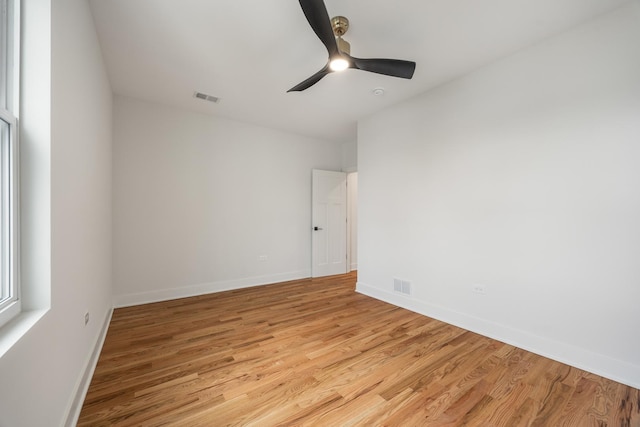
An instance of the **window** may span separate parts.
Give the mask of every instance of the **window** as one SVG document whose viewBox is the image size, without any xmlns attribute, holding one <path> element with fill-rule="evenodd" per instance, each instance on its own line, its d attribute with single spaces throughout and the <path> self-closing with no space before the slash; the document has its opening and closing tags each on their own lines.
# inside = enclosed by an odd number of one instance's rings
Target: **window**
<svg viewBox="0 0 640 427">
<path fill-rule="evenodd" d="M 19 44 L 18 37 L 19 30 L 18 9 L 19 0 L 0 0 L 0 326 L 7 322 L 13 317 L 20 312 L 20 299 L 18 273 L 18 181 L 18 128 L 17 124 L 18 102 L 18 72 L 17 74 Z"/>
</svg>

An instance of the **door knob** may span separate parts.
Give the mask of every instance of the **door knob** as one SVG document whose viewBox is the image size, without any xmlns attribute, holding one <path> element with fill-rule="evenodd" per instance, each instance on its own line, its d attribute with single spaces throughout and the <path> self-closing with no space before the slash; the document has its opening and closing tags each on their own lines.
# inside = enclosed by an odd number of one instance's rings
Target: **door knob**
<svg viewBox="0 0 640 427">
<path fill-rule="evenodd" d="M 319 231 L 324 229 L 321 228 L 316 226 L 312 229 L 314 229 L 314 231 Z"/>
</svg>

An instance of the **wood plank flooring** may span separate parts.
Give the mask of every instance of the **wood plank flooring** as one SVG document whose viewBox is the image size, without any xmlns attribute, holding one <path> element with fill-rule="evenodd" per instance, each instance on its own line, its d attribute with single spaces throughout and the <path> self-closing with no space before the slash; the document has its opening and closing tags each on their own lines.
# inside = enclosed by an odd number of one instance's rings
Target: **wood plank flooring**
<svg viewBox="0 0 640 427">
<path fill-rule="evenodd" d="M 309 279 L 120 309 L 116 309 L 77 425 L 82 426 L 479 426 L 640 426 L 640 391 L 502 343 L 355 293 L 355 274 L 319 279 Z"/>
</svg>

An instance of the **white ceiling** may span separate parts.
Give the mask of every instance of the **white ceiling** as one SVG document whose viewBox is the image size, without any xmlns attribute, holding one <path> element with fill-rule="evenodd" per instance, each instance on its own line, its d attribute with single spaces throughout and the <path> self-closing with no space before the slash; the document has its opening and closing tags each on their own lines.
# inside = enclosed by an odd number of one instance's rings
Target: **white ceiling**
<svg viewBox="0 0 640 427">
<path fill-rule="evenodd" d="M 351 55 L 362 58 L 375 57 L 412 60 L 418 63 L 413 80 L 407 80 L 354 70 L 328 76 L 307 91 L 291 93 L 285 92 L 323 67 L 327 59 L 326 50 L 309 26 L 297 0 L 90 0 L 112 88 L 118 94 L 338 142 L 356 141 L 356 121 L 389 105 L 414 96 L 619 6 L 624 0 L 325 0 L 330 16 L 345 15 L 352 25 L 344 38 L 351 43 Z M 217 105 L 194 98 L 194 90 L 222 98 Z M 384 96 L 374 96 L 371 91 L 379 86 L 386 90 Z"/>
</svg>

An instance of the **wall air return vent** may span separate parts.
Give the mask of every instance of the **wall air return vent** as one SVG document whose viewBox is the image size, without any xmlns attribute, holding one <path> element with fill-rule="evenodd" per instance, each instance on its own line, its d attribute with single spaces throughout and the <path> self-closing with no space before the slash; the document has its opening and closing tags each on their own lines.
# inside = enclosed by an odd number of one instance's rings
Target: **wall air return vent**
<svg viewBox="0 0 640 427">
<path fill-rule="evenodd" d="M 408 280 L 403 280 L 396 278 L 393 279 L 394 290 L 395 292 L 404 294 L 409 295 L 411 295 L 411 282 L 407 281 Z"/>
<path fill-rule="evenodd" d="M 218 103 L 220 100 L 220 98 L 214 96 L 199 92 L 194 92 L 194 97 L 203 100 L 208 101 L 214 103 Z"/>
</svg>

